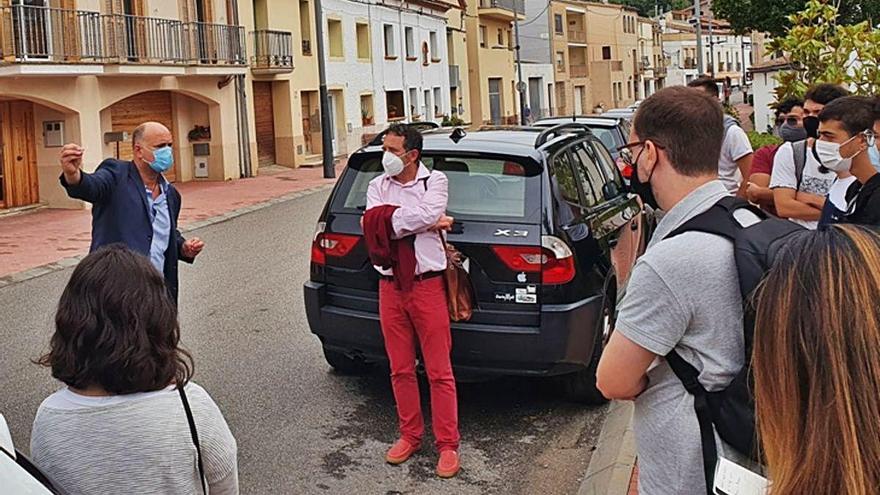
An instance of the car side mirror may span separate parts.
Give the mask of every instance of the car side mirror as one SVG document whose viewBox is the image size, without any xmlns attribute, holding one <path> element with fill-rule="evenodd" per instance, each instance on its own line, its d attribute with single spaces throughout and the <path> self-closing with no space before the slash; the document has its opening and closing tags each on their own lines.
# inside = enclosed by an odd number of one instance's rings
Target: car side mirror
<svg viewBox="0 0 880 495">
<path fill-rule="evenodd" d="M 620 196 L 621 192 L 622 192 L 620 186 L 615 182 L 608 182 L 603 185 L 602 189 L 602 193 L 605 200 L 608 201 Z"/>
</svg>

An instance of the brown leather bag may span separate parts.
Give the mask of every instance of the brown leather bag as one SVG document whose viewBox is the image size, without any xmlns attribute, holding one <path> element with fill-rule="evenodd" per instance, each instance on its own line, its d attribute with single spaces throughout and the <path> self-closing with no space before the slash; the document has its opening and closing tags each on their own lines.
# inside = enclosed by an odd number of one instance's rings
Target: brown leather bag
<svg viewBox="0 0 880 495">
<path fill-rule="evenodd" d="M 447 260 L 447 265 L 444 275 L 450 319 L 456 322 L 469 320 L 473 312 L 475 300 L 474 292 L 467 272 L 464 267 L 464 255 L 452 245 L 443 241 Z"/>
</svg>

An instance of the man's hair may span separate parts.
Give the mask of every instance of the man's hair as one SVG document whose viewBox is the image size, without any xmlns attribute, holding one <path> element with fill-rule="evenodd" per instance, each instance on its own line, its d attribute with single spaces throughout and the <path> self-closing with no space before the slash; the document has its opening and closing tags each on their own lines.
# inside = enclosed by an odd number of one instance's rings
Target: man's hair
<svg viewBox="0 0 880 495">
<path fill-rule="evenodd" d="M 877 115 L 876 102 L 874 98 L 863 96 L 847 96 L 833 101 L 824 107 L 818 116 L 820 122 L 833 121 L 838 121 L 851 137 L 865 130 L 873 128 Z"/>
<path fill-rule="evenodd" d="M 192 377 L 193 365 L 191 355 L 178 347 L 180 334 L 176 307 L 169 294 L 163 277 L 151 264 L 148 258 L 132 251 L 119 243 L 102 248 L 86 257 L 77 265 L 60 299 L 55 319 L 56 330 L 51 339 L 50 351 L 39 359 L 37 363 L 51 368 L 52 376 L 71 387 L 82 389 L 95 385 L 114 395 L 160 390 L 172 384 L 182 387 Z"/>
<path fill-rule="evenodd" d="M 722 107 L 717 99 L 702 91 L 680 86 L 674 86 L 659 91 L 647 99 L 640 105 L 634 118 L 634 129 L 641 141 L 650 140 L 665 149 L 674 169 L 682 175 L 693 177 L 717 173 L 721 150 L 725 132 Z"/>
<path fill-rule="evenodd" d="M 709 94 L 715 96 L 717 99 L 719 96 L 719 90 L 715 79 L 709 76 L 702 76 L 693 80 L 687 84 L 688 87 L 693 88 L 701 88 L 706 90 Z"/>
<path fill-rule="evenodd" d="M 776 109 L 777 115 L 785 115 L 789 113 L 796 107 L 803 107 L 804 103 L 804 100 L 794 97 L 790 97 L 783 100 L 776 105 Z"/>
<path fill-rule="evenodd" d="M 827 105 L 833 101 L 850 95 L 850 92 L 845 88 L 841 86 L 829 83 L 822 83 L 809 88 L 804 97 L 804 101 L 809 100 L 822 105 Z"/>
<path fill-rule="evenodd" d="M 387 130 L 386 135 L 392 135 L 399 136 L 404 138 L 404 148 L 407 152 L 413 150 L 418 150 L 418 159 L 421 159 L 423 144 L 423 136 L 415 127 L 404 124 L 392 124 Z"/>
<path fill-rule="evenodd" d="M 147 126 L 147 123 L 142 123 L 135 128 L 132 134 L 132 145 L 142 142 Z"/>
</svg>

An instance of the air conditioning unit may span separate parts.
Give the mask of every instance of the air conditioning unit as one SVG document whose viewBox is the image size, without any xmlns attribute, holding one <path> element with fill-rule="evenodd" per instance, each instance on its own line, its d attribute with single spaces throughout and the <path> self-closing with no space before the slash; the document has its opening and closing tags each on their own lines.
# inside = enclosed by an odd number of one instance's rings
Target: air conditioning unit
<svg viewBox="0 0 880 495">
<path fill-rule="evenodd" d="M 207 156 L 196 156 L 194 162 L 195 160 L 195 165 L 194 176 L 197 178 L 208 178 L 209 176 L 208 162 L 209 160 Z"/>
</svg>

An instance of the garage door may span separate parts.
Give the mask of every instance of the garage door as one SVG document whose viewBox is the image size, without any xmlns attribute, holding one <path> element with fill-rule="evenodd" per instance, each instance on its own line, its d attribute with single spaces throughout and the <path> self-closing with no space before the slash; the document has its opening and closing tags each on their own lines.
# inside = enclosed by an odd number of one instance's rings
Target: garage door
<svg viewBox="0 0 880 495">
<path fill-rule="evenodd" d="M 166 91 L 152 91 L 130 97 L 111 106 L 111 114 L 112 130 L 116 132 L 123 131 L 131 134 L 139 124 L 149 121 L 155 121 L 164 125 L 174 133 L 173 127 L 171 93 Z M 131 140 L 119 143 L 119 159 L 128 160 L 133 159 Z M 179 163 L 179 148 L 187 143 L 175 143 L 175 166 L 163 175 L 170 181 L 176 180 L 177 163 Z"/>
<path fill-rule="evenodd" d="M 259 166 L 272 165 L 275 163 L 275 144 L 274 119 L 272 95 L 272 83 L 255 81 L 253 84 L 255 119 Z"/>
</svg>

